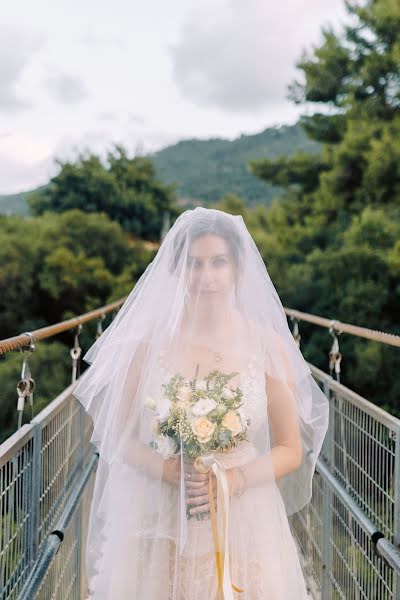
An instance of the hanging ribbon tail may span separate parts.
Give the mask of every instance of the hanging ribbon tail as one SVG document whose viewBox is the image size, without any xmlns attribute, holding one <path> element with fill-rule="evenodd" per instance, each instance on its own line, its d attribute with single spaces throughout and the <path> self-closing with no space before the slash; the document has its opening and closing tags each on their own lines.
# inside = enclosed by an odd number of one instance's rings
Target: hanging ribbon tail
<svg viewBox="0 0 400 600">
<path fill-rule="evenodd" d="M 182 450 L 183 446 L 181 428 L 181 423 L 180 425 L 180 458 L 181 468 L 180 491 L 180 497 L 181 501 L 180 506 L 180 513 L 179 536 L 179 553 L 183 554 L 187 541 L 187 520 L 186 516 L 185 487 L 184 476 L 183 478 L 184 471 L 184 467 L 183 454 Z"/>
<path fill-rule="evenodd" d="M 217 501 L 218 511 L 216 511 L 213 494 L 211 470 L 209 473 L 208 490 L 210 510 L 211 524 L 214 542 L 216 564 L 218 587 L 218 598 L 225 600 L 234 600 L 232 589 L 239 593 L 245 591 L 232 583 L 230 573 L 229 544 L 229 489 L 225 469 L 212 456 L 213 462 L 211 462 L 211 456 L 207 462 L 203 457 L 204 464 L 210 464 L 212 470 L 216 477 L 217 483 Z"/>
</svg>

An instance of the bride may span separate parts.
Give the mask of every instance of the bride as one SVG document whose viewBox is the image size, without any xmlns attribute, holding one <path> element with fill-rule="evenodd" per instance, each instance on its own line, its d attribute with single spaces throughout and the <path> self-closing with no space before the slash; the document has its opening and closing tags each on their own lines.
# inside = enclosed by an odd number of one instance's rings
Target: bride
<svg viewBox="0 0 400 600">
<path fill-rule="evenodd" d="M 311 499 L 312 477 L 328 424 L 328 401 L 312 377 L 308 367 L 289 330 L 283 307 L 255 244 L 240 216 L 233 216 L 218 210 L 198 207 L 180 215 L 164 239 L 157 254 L 131 292 L 113 322 L 83 357 L 91 366 L 78 381 L 74 394 L 94 420 L 91 442 L 100 454 L 90 511 L 86 558 L 90 597 L 95 600 L 234 600 L 306 600 L 306 586 L 287 517 L 304 507 Z"/>
</svg>

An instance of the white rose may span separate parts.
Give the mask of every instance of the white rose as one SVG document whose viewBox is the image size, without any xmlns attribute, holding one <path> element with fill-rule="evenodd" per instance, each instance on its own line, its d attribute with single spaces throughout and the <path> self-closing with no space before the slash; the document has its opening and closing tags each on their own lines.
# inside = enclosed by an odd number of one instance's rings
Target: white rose
<svg viewBox="0 0 400 600">
<path fill-rule="evenodd" d="M 156 438 L 157 451 L 162 455 L 164 459 L 170 458 L 176 451 L 176 444 L 174 440 L 170 437 L 163 435 L 161 435 Z"/>
<path fill-rule="evenodd" d="M 196 389 L 198 390 L 207 391 L 207 383 L 204 379 L 200 379 L 196 381 Z"/>
<path fill-rule="evenodd" d="M 189 405 L 185 407 L 185 410 L 187 418 L 191 421 L 194 417 L 193 411 L 193 407 Z"/>
<path fill-rule="evenodd" d="M 224 398 L 230 400 L 234 398 L 236 396 L 235 392 L 226 386 L 224 386 L 222 392 L 223 399 Z"/>
<path fill-rule="evenodd" d="M 215 409 L 217 405 L 215 401 L 213 399 L 209 398 L 203 398 L 205 399 L 201 399 L 194 404 L 192 408 L 194 416 L 202 416 L 206 415 L 210 412 Z"/>
<path fill-rule="evenodd" d="M 167 420 L 170 414 L 171 408 L 171 403 L 169 399 L 165 397 L 158 401 L 157 408 L 159 414 L 158 415 L 158 420 L 163 421 Z"/>
<path fill-rule="evenodd" d="M 150 410 L 155 411 L 157 410 L 157 404 L 155 400 L 155 399 L 148 395 L 144 401 L 144 406 Z"/>
</svg>

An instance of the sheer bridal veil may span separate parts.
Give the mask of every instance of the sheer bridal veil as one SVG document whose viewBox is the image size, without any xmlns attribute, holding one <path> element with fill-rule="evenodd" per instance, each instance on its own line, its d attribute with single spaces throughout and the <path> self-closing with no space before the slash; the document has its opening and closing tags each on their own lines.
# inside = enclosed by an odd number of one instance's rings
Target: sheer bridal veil
<svg viewBox="0 0 400 600">
<path fill-rule="evenodd" d="M 292 336 L 281 302 L 257 248 L 241 216 L 233 216 L 219 210 L 197 207 L 180 215 L 165 237 L 156 256 L 132 290 L 114 320 L 83 357 L 91 365 L 78 381 L 74 394 L 93 419 L 92 443 L 100 454 L 91 508 L 87 546 L 88 578 L 114 564 L 112 577 L 121 577 L 117 565 L 139 540 L 167 540 L 175 546 L 177 558 L 185 553 L 188 531 L 193 518 L 187 511 L 184 462 L 198 459 L 205 472 L 211 465 L 220 485 L 216 507 L 221 528 L 221 511 L 228 511 L 224 474 L 229 456 L 242 456 L 241 463 L 252 469 L 252 485 L 278 488 L 288 516 L 299 510 L 311 500 L 312 477 L 328 424 L 328 400 L 312 377 L 310 370 Z M 297 462 L 289 473 L 275 479 L 272 448 L 279 445 L 298 448 Z M 174 485 L 163 477 L 165 460 L 180 460 L 180 480 Z M 267 505 L 260 519 L 273 519 L 275 514 Z M 144 560 L 149 569 L 153 554 L 149 553 Z"/>
</svg>

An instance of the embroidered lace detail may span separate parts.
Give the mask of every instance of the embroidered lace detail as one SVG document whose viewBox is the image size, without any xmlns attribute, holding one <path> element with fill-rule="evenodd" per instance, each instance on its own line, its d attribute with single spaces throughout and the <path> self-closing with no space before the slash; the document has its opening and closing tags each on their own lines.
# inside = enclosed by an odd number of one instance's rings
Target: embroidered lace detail
<svg viewBox="0 0 400 600">
<path fill-rule="evenodd" d="M 265 379 L 263 366 L 254 354 L 250 356 L 248 367 L 240 375 L 240 384 L 243 392 L 244 404 L 244 409 L 246 413 L 250 418 L 250 422 L 249 431 L 256 431 L 261 427 L 266 417 L 267 405 L 267 399 Z"/>
</svg>

